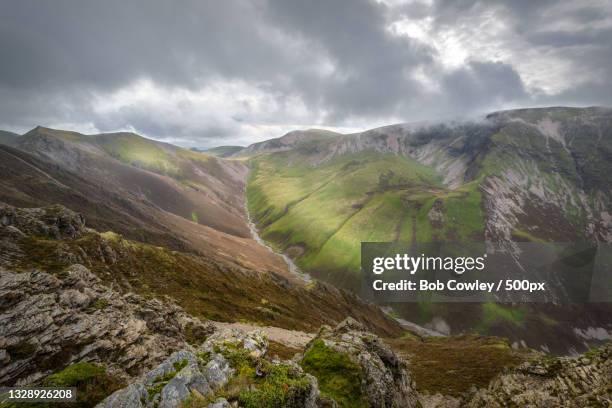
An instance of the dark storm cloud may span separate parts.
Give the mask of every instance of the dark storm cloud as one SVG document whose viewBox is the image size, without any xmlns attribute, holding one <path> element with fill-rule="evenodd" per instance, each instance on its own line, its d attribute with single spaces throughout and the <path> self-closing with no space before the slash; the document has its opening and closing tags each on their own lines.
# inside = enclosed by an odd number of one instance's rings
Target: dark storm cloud
<svg viewBox="0 0 612 408">
<path fill-rule="evenodd" d="M 446 95 L 453 105 L 461 105 L 466 111 L 479 109 L 482 105 L 497 106 L 506 102 L 525 100 L 529 97 L 524 88 L 520 77 L 514 69 L 508 65 L 500 63 L 480 62 L 471 62 L 466 69 L 458 70 L 443 78 Z M 491 92 L 494 88 L 495 92 Z"/>
<path fill-rule="evenodd" d="M 52 125 L 56 124 L 107 131 L 123 128 L 134 129 L 152 137 L 173 139 L 186 144 L 209 144 L 213 140 L 249 140 L 249 131 L 274 132 L 301 125 L 365 126 L 387 120 L 415 120 L 490 111 L 504 106 L 549 103 L 612 103 L 610 8 L 594 2 L 583 6 L 570 2 L 540 1 L 410 1 L 400 4 L 362 0 L 312 1 L 256 0 L 251 2 L 186 0 L 179 3 L 159 0 L 86 2 L 78 0 L 30 1 L 0 1 L 0 127 L 24 130 L 37 124 Z M 487 40 L 502 44 L 520 41 L 529 50 L 553 57 L 582 73 L 582 81 L 574 85 L 559 84 L 560 91 L 546 92 L 527 85 L 530 72 L 512 52 L 487 53 Z M 445 66 L 447 50 L 431 38 L 442 31 L 463 41 L 469 55 L 461 65 Z M 401 20 L 430 24 L 426 39 L 413 34 L 397 35 L 389 26 Z M 509 28 L 495 37 L 484 31 L 480 40 L 477 25 L 499 17 Z M 145 93 L 132 96 L 134 86 L 146 80 Z M 482 40 L 481 48 L 469 48 Z"/>
<path fill-rule="evenodd" d="M 308 2 L 289 2 L 281 0 L 272 0 L 268 9 L 271 21 L 280 24 L 282 28 L 321 49 L 330 59 L 334 66 L 334 72 L 321 80 L 309 99 L 314 100 L 321 98 L 325 108 L 329 109 L 331 116 L 343 116 L 349 114 L 391 114 L 401 100 L 408 94 L 416 91 L 414 82 L 405 78 L 406 70 L 432 63 L 432 51 L 425 45 L 407 38 L 393 37 L 386 29 L 386 23 L 383 6 L 366 1 L 342 2 L 331 2 L 323 0 Z"/>
</svg>

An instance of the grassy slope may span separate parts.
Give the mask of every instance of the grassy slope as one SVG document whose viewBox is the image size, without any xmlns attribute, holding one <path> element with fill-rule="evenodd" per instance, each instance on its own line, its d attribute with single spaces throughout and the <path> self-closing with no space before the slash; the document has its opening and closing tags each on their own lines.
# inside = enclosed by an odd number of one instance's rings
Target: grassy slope
<svg viewBox="0 0 612 408">
<path fill-rule="evenodd" d="M 164 210 L 190 220 L 239 237 L 250 237 L 249 231 L 244 219 L 244 202 L 242 194 L 246 169 L 242 164 L 221 160 L 209 155 L 148 139 L 133 133 L 114 133 L 89 136 L 77 133 L 37 127 L 22 137 L 18 148 L 52 161 L 60 166 L 111 190 L 116 190 L 139 200 L 146 200 Z"/>
<path fill-rule="evenodd" d="M 408 336 L 402 338 L 386 339 L 387 343 L 401 356 L 410 362 L 409 366 L 419 392 L 432 394 L 440 393 L 459 397 L 473 386 L 484 387 L 507 367 L 514 367 L 527 358 L 527 352 L 519 353 L 511 349 L 507 342 L 495 337 L 485 337 L 473 335 L 464 335 L 442 338 L 429 338 L 421 339 Z"/>
<path fill-rule="evenodd" d="M 263 237 L 281 249 L 292 253 L 292 248 L 299 247 L 297 262 L 303 269 L 345 287 L 354 289 L 359 268 L 361 241 L 429 241 L 433 239 L 469 239 L 482 234 L 483 225 L 480 207 L 480 195 L 476 184 L 469 184 L 456 191 L 445 190 L 435 170 L 406 157 L 369 152 L 339 156 L 330 161 L 317 166 L 310 165 L 302 155 L 291 152 L 282 152 L 256 158 L 252 161 L 252 170 L 247 189 L 249 210 L 260 226 Z M 426 216 L 437 199 L 442 203 L 448 222 L 440 228 L 434 227 Z"/>
<path fill-rule="evenodd" d="M 553 109 L 549 112 L 542 110 L 515 111 L 510 116 L 522 120 L 506 122 L 480 144 L 471 163 L 473 180 L 454 191 L 442 189 L 432 170 L 409 161 L 398 167 L 398 157 L 367 153 L 336 157 L 329 163 L 314 167 L 307 165 L 305 156 L 292 152 L 263 155 L 252 159 L 254 171 L 248 185 L 249 209 L 257 221 L 264 238 L 292 255 L 300 255 L 300 251 L 291 251 L 293 245 L 306 249 L 296 262 L 314 275 L 344 287 L 358 290 L 359 241 L 416 241 L 482 239 L 484 224 L 480 186 L 491 176 L 499 176 L 505 181 L 504 172 L 508 170 L 527 178 L 527 185 L 520 188 L 542 191 L 554 206 L 530 206 L 530 199 L 526 202 L 525 212 L 517 215 L 519 223 L 513 233 L 514 240 L 534 242 L 580 240 L 587 224 L 585 211 L 580 208 L 580 196 L 569 186 L 580 186 L 585 189 L 588 201 L 592 206 L 601 196 L 597 191 L 606 191 L 609 186 L 606 176 L 611 171 L 612 149 L 609 138 L 605 132 L 611 121 L 595 111 L 576 109 Z M 508 306 L 485 304 L 471 309 L 471 327 L 483 333 L 505 333 L 520 328 L 524 338 L 533 327 L 541 327 L 541 317 L 549 318 L 527 308 L 513 308 Z M 381 189 L 377 187 L 378 177 L 390 169 L 412 181 L 418 176 L 424 183 L 398 189 Z M 563 122 L 566 146 L 552 137 L 545 137 L 534 127 L 546 118 Z M 421 317 L 410 315 L 415 321 L 427 322 L 435 315 L 446 315 L 442 305 L 420 305 Z M 437 199 L 441 201 L 445 220 L 441 229 L 432 224 L 426 216 Z M 363 197 L 367 191 L 376 191 L 371 196 Z M 362 156 L 370 156 L 371 161 L 366 163 Z"/>
<path fill-rule="evenodd" d="M 135 292 L 147 297 L 163 298 L 169 295 L 189 313 L 201 318 L 232 322 L 241 321 L 314 332 L 323 324 L 335 324 L 350 315 L 362 322 L 377 333 L 394 336 L 400 332 L 399 327 L 378 309 L 359 300 L 353 295 L 316 282 L 308 286 L 292 284 L 282 277 L 272 273 L 260 273 L 219 263 L 208 257 L 202 257 L 128 240 L 112 232 L 102 233 L 90 232 L 77 239 L 58 240 L 34 236 L 27 236 L 16 242 L 21 253 L 9 266 L 17 271 L 37 268 L 51 273 L 62 274 L 66 267 L 76 262 L 82 263 L 95 273 L 105 282 L 120 290 Z"/>
<path fill-rule="evenodd" d="M 96 142 L 102 146 L 105 151 L 113 157 L 125 163 L 140 167 L 161 174 L 177 178 L 182 176 L 178 163 L 174 160 L 168 149 L 163 149 L 162 146 L 149 140 L 130 133 L 125 133 L 98 137 Z"/>
</svg>

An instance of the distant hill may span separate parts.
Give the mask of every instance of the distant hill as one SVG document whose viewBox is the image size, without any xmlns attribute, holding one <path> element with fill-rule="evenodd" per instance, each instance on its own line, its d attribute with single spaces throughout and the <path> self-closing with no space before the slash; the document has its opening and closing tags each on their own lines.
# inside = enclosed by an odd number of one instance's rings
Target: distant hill
<svg viewBox="0 0 612 408">
<path fill-rule="evenodd" d="M 0 131 L 0 144 L 11 146 L 15 145 L 19 136 L 18 134 L 12 132 L 1 130 Z"/>
<path fill-rule="evenodd" d="M 305 153 L 312 152 L 312 149 L 318 150 L 322 149 L 325 145 L 332 142 L 334 138 L 341 135 L 335 132 L 318 129 L 309 129 L 290 132 L 281 137 L 252 144 L 235 154 L 237 156 L 252 156 L 258 154 L 275 152 L 296 149 Z"/>
<path fill-rule="evenodd" d="M 133 133 L 113 133 L 88 136 L 77 133 L 38 127 L 21 137 L 16 147 L 56 163 L 113 190 L 120 189 L 131 196 L 145 199 L 162 209 L 176 215 L 239 237 L 249 237 L 249 231 L 244 221 L 244 200 L 241 193 L 247 168 L 240 163 L 224 162 L 212 156 L 184 149 L 168 144 L 148 139 Z"/>
<path fill-rule="evenodd" d="M 201 152 L 206 153 L 218 157 L 224 158 L 229 157 L 239 152 L 245 148 L 242 146 L 221 146 L 208 149 L 196 149 L 198 148 L 191 149 Z"/>
</svg>

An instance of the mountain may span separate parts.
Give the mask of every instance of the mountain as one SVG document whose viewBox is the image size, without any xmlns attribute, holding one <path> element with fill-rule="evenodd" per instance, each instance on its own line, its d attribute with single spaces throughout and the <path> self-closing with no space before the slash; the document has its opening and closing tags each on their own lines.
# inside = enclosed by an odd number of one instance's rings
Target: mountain
<svg viewBox="0 0 612 408">
<path fill-rule="evenodd" d="M 310 149 L 319 149 L 321 145 L 324 145 L 334 137 L 341 134 L 325 130 L 314 129 L 293 131 L 281 137 L 272 139 L 265 141 L 252 144 L 233 155 L 239 157 L 249 157 L 261 153 L 266 153 L 284 151 L 290 150 L 296 148 L 302 149 L 306 152 Z"/>
<path fill-rule="evenodd" d="M 0 130 L 0 144 L 11 146 L 13 146 L 17 141 L 17 137 L 18 139 L 19 135 L 15 133 L 2 130 Z"/>
<path fill-rule="evenodd" d="M 570 353 L 608 341 L 612 326 L 608 305 L 522 306 L 499 304 L 397 304 L 387 310 L 354 294 L 359 283 L 359 243 L 366 240 L 422 242 L 489 242 L 514 251 L 517 241 L 583 240 L 602 243 L 610 242 L 610 190 L 606 179 L 610 156 L 610 109 L 551 108 L 497 112 L 478 122 L 400 124 L 349 135 L 310 129 L 252 145 L 226 159 L 125 133 L 90 135 L 38 127 L 0 148 L 0 385 L 76 387 L 78 406 L 228 406 L 404 406 L 559 405 L 562 400 L 577 406 L 609 403 L 609 345 L 575 358 L 555 358 L 546 353 Z M 274 251 L 284 252 L 317 281 L 296 273 L 294 264 Z"/>
<path fill-rule="evenodd" d="M 241 192 L 244 187 L 243 182 L 247 169 L 241 163 L 221 161 L 211 156 L 187 150 L 171 145 L 147 139 L 132 133 L 117 133 L 88 136 L 76 133 L 38 127 L 22 136 L 16 147 L 48 160 L 97 182 L 109 189 L 120 189 L 126 194 L 144 199 L 170 213 L 239 237 L 250 237 L 249 231 L 245 224 L 243 210 L 244 202 Z"/>
<path fill-rule="evenodd" d="M 360 288 L 360 245 L 362 241 L 443 242 L 490 242 L 516 252 L 516 242 L 575 242 L 612 243 L 612 196 L 608 175 L 612 169 L 612 110 L 605 108 L 544 108 L 515 110 L 494 113 L 479 121 L 393 125 L 349 135 L 322 135 L 312 132 L 292 133 L 273 141 L 248 147 L 242 152 L 251 152 L 251 173 L 247 187 L 249 211 L 263 238 L 293 258 L 300 268 L 318 278 L 357 292 Z M 432 305 L 394 305 L 409 320 L 435 325 L 435 318 L 444 315 L 454 331 L 479 330 L 518 339 L 530 338 L 533 344 L 569 341 L 562 348 L 582 340 L 572 332 L 577 325 L 604 325 L 608 334 L 612 323 L 604 310 L 585 314 L 583 309 L 551 314 L 556 327 L 548 331 L 530 307 L 516 311 L 503 305 L 463 306 L 457 314 Z"/>
<path fill-rule="evenodd" d="M 213 148 L 201 150 L 196 150 L 198 151 L 212 155 L 217 157 L 226 158 L 236 154 L 245 148 L 242 146 L 219 146 Z"/>
<path fill-rule="evenodd" d="M 612 154 L 612 110 L 600 108 L 578 109 L 553 108 L 502 112 L 490 115 L 481 123 L 445 123 L 422 126 L 394 125 L 356 134 L 324 138 L 287 135 L 295 144 L 278 149 L 276 144 L 254 145 L 244 150 L 260 153 L 252 159 L 253 170 L 247 189 L 250 210 L 264 237 L 287 251 L 298 254 L 295 258 L 304 269 L 343 283 L 359 270 L 359 242 L 364 241 L 432 241 L 487 240 L 511 244 L 515 241 L 573 241 L 581 239 L 598 242 L 612 242 L 612 204 L 608 179 Z"/>
<path fill-rule="evenodd" d="M 66 240 L 50 241 L 31 239 L 28 247 L 14 250 L 32 262 L 18 267 L 39 267 L 48 271 L 59 265 L 60 269 L 68 267 L 78 259 L 99 276 L 113 276 L 111 284 L 126 290 L 142 291 L 145 295 L 160 297 L 169 294 L 192 305 L 180 304 L 196 314 L 226 321 L 245 319 L 256 321 L 253 312 L 286 327 L 306 327 L 309 302 L 313 306 L 311 330 L 325 322 L 338 323 L 349 309 L 363 319 L 378 319 L 389 333 L 399 330 L 399 326 L 376 307 L 364 303 L 355 296 L 315 282 L 306 285 L 302 278 L 291 273 L 282 257 L 259 243 L 251 235 L 245 210 L 244 195 L 247 167 L 238 161 L 228 161 L 144 138 L 132 133 L 89 135 L 37 127 L 21 137 L 17 147 L 0 146 L 0 202 L 9 206 L 2 225 L 13 223 L 15 218 L 37 218 L 19 207 L 46 207 L 60 205 L 68 211 L 77 211 L 91 228 L 100 232 L 73 244 Z M 100 252 L 122 254 L 126 263 L 114 261 L 110 270 L 104 258 L 95 261 Z M 300 302 L 281 309 L 273 298 L 283 302 Z M 288 310 L 292 314 L 291 323 L 282 316 Z M 216 305 L 204 304 L 214 298 Z M 256 302 L 248 304 L 251 296 Z"/>
<path fill-rule="evenodd" d="M 56 204 L 60 204 L 84 214 L 89 225 L 101 231 L 113 231 L 134 240 L 205 255 L 216 260 L 264 272 L 273 271 L 289 276 L 285 262 L 251 238 L 244 211 L 242 194 L 246 170 L 240 163 L 218 163 L 217 159 L 150 141 L 132 134 L 127 138 L 140 144 L 137 152 L 132 151 L 134 164 L 129 164 L 110 155 L 126 140 L 124 135 L 103 136 L 104 140 L 96 141 L 96 137 L 38 128 L 20 138 L 19 149 L 0 145 L 1 202 L 21 207 L 35 207 Z M 148 161 L 158 167 L 159 174 L 144 168 L 153 151 L 167 161 Z M 179 168 L 173 177 L 161 174 L 161 168 Z M 141 150 L 143 143 L 151 151 Z"/>
</svg>

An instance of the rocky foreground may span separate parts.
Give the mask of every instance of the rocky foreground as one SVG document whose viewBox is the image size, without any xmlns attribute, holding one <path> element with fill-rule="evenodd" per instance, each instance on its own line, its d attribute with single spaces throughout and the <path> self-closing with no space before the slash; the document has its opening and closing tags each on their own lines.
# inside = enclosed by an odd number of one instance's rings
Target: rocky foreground
<svg viewBox="0 0 612 408">
<path fill-rule="evenodd" d="M 309 344 L 303 354 L 291 360 L 265 359 L 268 343 L 259 331 L 247 333 L 236 330 L 217 331 L 198 347 L 189 347 L 174 353 L 160 365 L 127 387 L 116 392 L 101 403 L 99 407 L 154 407 L 165 408 L 185 406 L 220 407 L 240 406 L 245 407 L 325 407 L 329 406 L 410 407 L 418 407 L 418 396 L 405 362 L 397 357 L 393 351 L 376 336 L 368 332 L 354 320 L 349 318 L 334 329 L 323 327 L 316 338 Z"/>
<path fill-rule="evenodd" d="M 335 326 L 323 325 L 306 346 L 269 341 L 260 330 L 242 330 L 214 323 L 187 312 L 172 299 L 149 297 L 119 289 L 93 270 L 95 262 L 85 266 L 79 262 L 91 260 L 91 254 L 68 245 L 73 240 L 96 233 L 85 227 L 82 217 L 60 206 L 41 209 L 0 208 L 0 375 L 0 385 L 75 386 L 78 390 L 78 407 L 275 407 L 495 407 L 518 406 L 541 407 L 575 407 L 610 406 L 612 402 L 612 345 L 594 349 L 577 358 L 554 358 L 537 352 L 515 368 L 500 369 L 487 386 L 489 379 L 466 392 L 444 395 L 436 389 L 419 388 L 416 364 L 427 365 L 423 358 L 406 361 L 396 353 L 403 341 L 399 336 L 388 342 L 380 338 L 364 325 L 350 317 Z M 95 246 L 99 258 L 112 265 L 123 255 L 109 246 Z M 440 344 L 441 353 L 426 358 L 444 360 L 444 347 L 452 347 L 451 338 Z M 34 267 L 22 260 L 35 260 L 37 252 L 47 260 Z M 450 368 L 435 374 L 441 376 L 455 376 L 457 371 Z M 486 356 L 478 355 L 471 364 L 478 366 Z M 493 343 L 487 349 L 504 346 Z M 413 341 L 425 341 L 413 335 Z M 404 355 L 412 354 L 403 347 Z M 116 269 L 107 269 L 112 276 Z"/>
<path fill-rule="evenodd" d="M 217 331 L 198 347 L 189 347 L 174 353 L 160 365 L 127 387 L 116 392 L 102 402 L 98 407 L 206 407 L 210 408 L 229 407 L 421 407 L 576 407 L 611 406 L 612 364 L 610 358 L 612 350 L 609 346 L 593 351 L 579 358 L 560 358 L 542 357 L 526 363 L 498 377 L 487 388 L 473 391 L 463 399 L 439 395 L 420 395 L 411 376 L 409 366 L 376 336 L 364 330 L 363 326 L 349 318 L 335 328 L 323 327 L 302 353 L 286 361 L 266 358 L 268 342 L 258 331 L 247 333 L 236 330 Z"/>
</svg>

